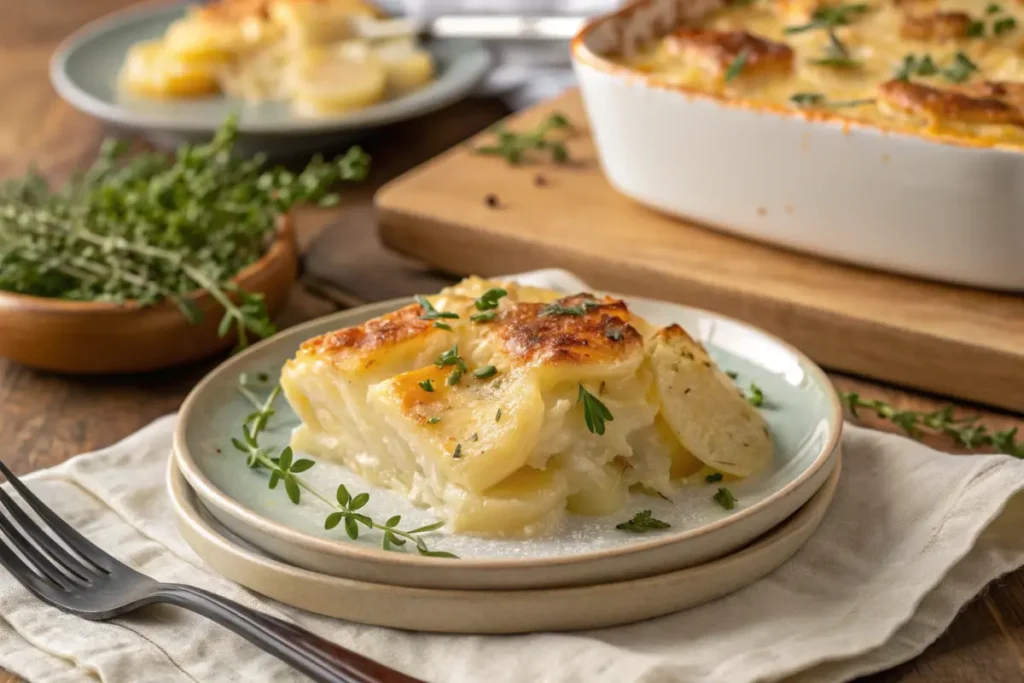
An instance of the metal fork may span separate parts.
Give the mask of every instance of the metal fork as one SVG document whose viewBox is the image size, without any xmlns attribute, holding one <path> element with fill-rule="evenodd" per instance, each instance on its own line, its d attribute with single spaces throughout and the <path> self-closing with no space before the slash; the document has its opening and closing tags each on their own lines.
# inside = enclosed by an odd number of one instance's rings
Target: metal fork
<svg viewBox="0 0 1024 683">
<path fill-rule="evenodd" d="M 8 513 L 0 515 L 0 527 L 10 544 L 0 539 L 0 563 L 23 585 L 39 599 L 66 612 L 94 621 L 111 619 L 150 604 L 161 603 L 173 604 L 206 617 L 224 626 L 321 683 L 422 683 L 287 622 L 254 610 L 202 589 L 186 585 L 161 583 L 134 570 L 100 549 L 68 525 L 29 490 L 1 461 L 0 470 L 14 488 L 44 522 L 50 533 L 35 521 L 0 486 L 0 502 Z"/>
</svg>

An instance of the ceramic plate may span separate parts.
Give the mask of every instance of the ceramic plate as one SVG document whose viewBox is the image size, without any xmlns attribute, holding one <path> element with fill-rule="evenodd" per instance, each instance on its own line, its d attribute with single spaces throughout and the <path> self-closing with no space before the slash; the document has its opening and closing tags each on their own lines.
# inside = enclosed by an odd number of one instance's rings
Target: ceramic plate
<svg viewBox="0 0 1024 683">
<path fill-rule="evenodd" d="M 144 6 L 114 13 L 89 24 L 65 40 L 52 57 L 49 75 L 57 92 L 73 106 L 113 125 L 140 130 L 159 142 L 167 143 L 207 137 L 232 113 L 239 116 L 240 146 L 274 152 L 293 152 L 351 138 L 352 132 L 406 119 L 438 109 L 466 95 L 485 74 L 490 64 L 490 53 L 480 42 L 468 40 L 434 40 L 427 45 L 438 66 L 438 76 L 432 83 L 409 95 L 335 117 L 313 118 L 294 114 L 287 102 L 248 103 L 243 100 L 222 96 L 170 101 L 149 100 L 120 94 L 116 86 L 117 76 L 129 47 L 138 41 L 161 36 L 171 22 L 184 15 L 186 4 Z"/>
<path fill-rule="evenodd" d="M 557 535 L 526 540 L 500 540 L 435 532 L 427 538 L 433 548 L 456 553 L 460 559 L 440 559 L 379 549 L 380 537 L 374 531 L 351 543 L 340 529 L 325 531 L 323 521 L 330 509 L 309 494 L 297 505 L 291 504 L 281 489 L 268 490 L 266 473 L 246 469 L 244 457 L 230 446 L 252 408 L 236 390 L 239 373 L 269 373 L 272 383 L 285 360 L 309 337 L 364 321 L 412 302 L 405 298 L 342 312 L 285 331 L 222 364 L 195 388 L 182 406 L 174 447 L 183 474 L 216 518 L 237 535 L 294 565 L 356 580 L 431 588 L 527 588 L 591 584 L 655 575 L 722 557 L 776 526 L 805 503 L 824 483 L 836 461 L 842 422 L 840 404 L 825 374 L 802 354 L 765 333 L 719 315 L 679 305 L 626 296 L 631 309 L 657 326 L 678 322 L 705 345 L 723 368 L 736 372 L 743 387 L 755 381 L 768 397 L 763 411 L 775 440 L 776 458 L 765 472 L 729 485 L 740 503 L 729 513 L 711 500 L 717 485 L 686 486 L 671 501 L 638 495 L 615 517 L 570 516 Z M 341 482 L 354 491 L 367 491 L 372 495 L 365 513 L 379 520 L 401 513 L 405 525 L 429 524 L 434 519 L 393 492 L 372 487 L 341 465 L 323 461 L 302 476 L 330 497 Z M 298 421 L 283 399 L 260 444 L 282 449 Z M 614 526 L 645 507 L 673 526 L 668 531 L 640 535 L 621 532 Z"/>
<path fill-rule="evenodd" d="M 810 501 L 782 524 L 738 552 L 703 565 L 641 579 L 575 588 L 506 591 L 486 590 L 446 590 L 403 587 L 341 578 L 298 568 L 273 559 L 231 533 L 210 516 L 178 470 L 175 458 L 170 459 L 169 488 L 181 535 L 214 570 L 241 585 L 283 603 L 328 616 L 375 625 L 419 631 L 478 634 L 576 630 L 612 626 L 660 616 L 708 602 L 757 581 L 787 561 L 813 534 L 826 512 L 838 485 L 840 466 L 838 459 L 829 479 Z M 402 609 L 380 609 L 385 604 L 402 604 Z"/>
</svg>

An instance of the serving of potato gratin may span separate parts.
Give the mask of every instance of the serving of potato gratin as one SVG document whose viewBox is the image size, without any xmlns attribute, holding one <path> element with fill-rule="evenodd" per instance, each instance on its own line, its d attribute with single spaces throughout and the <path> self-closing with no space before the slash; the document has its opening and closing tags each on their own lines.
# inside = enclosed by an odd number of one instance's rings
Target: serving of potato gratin
<svg viewBox="0 0 1024 683">
<path fill-rule="evenodd" d="M 138 43 L 129 50 L 118 80 L 122 92 L 147 98 L 178 99 L 204 97 L 221 93 L 248 101 L 289 100 L 298 113 L 311 116 L 332 115 L 361 108 L 411 92 L 434 79 L 434 63 L 429 53 L 417 46 L 416 37 L 402 20 L 384 20 L 375 8 L 362 0 L 218 0 L 204 5 L 190 7 L 185 17 L 172 23 L 162 38 Z"/>
<path fill-rule="evenodd" d="M 967 144 L 1024 146 L 1024 37 L 1018 22 L 1024 20 L 1024 5 L 1018 0 L 878 0 L 847 3 L 823 0 L 737 0 L 691 24 L 676 30 L 618 61 L 629 68 L 649 74 L 652 79 L 722 96 L 755 107 L 765 105 L 803 110 L 817 116 L 835 117 Z"/>
<path fill-rule="evenodd" d="M 624 301 L 584 293 L 565 297 L 553 291 L 472 278 L 388 314 L 308 340 L 283 368 L 280 385 L 302 423 L 291 436 L 294 449 L 342 463 L 375 485 L 393 489 L 445 520 L 452 531 L 487 536 L 533 536 L 551 533 L 565 514 L 604 515 L 621 511 L 631 490 L 668 497 L 676 494 L 681 479 L 700 473 L 744 477 L 763 469 L 772 459 L 772 439 L 765 421 L 698 343 L 676 324 L 659 330 L 631 313 Z"/>
</svg>

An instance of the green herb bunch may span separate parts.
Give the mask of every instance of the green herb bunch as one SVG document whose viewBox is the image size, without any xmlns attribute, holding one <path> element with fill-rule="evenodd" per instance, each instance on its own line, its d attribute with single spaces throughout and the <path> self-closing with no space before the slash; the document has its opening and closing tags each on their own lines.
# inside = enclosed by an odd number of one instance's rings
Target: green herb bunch
<svg viewBox="0 0 1024 683">
<path fill-rule="evenodd" d="M 365 179 L 370 158 L 356 146 L 330 163 L 318 157 L 297 174 L 280 167 L 268 168 L 263 155 L 241 160 L 231 153 L 238 133 L 234 119 L 227 120 L 209 143 L 182 146 L 171 156 L 149 151 L 129 156 L 126 142 L 106 140 L 93 166 L 60 188 L 51 188 L 41 175 L 30 171 L 24 178 L 0 184 L 0 290 L 36 296 L 76 300 L 151 305 L 164 300 L 173 301 L 191 322 L 199 322 L 200 314 L 191 294 L 204 289 L 226 310 L 220 329 L 222 337 L 235 329 L 242 347 L 250 334 L 262 337 L 275 332 L 260 296 L 238 290 L 229 280 L 264 255 L 275 234 L 275 220 L 299 203 L 313 202 L 325 205 L 338 200 L 329 190 L 339 182 Z"/>
</svg>

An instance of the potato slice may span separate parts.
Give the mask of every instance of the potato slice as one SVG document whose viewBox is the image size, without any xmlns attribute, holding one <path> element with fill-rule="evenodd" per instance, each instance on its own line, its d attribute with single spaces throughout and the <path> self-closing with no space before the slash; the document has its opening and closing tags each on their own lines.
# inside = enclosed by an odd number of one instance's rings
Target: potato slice
<svg viewBox="0 0 1024 683">
<path fill-rule="evenodd" d="M 378 61 L 371 58 L 362 59 L 354 55 L 336 52 L 325 52 L 311 56 L 297 68 L 293 91 L 294 107 L 301 113 L 311 115 L 330 115 L 367 107 L 384 99 L 387 83 L 387 73 Z"/>
<path fill-rule="evenodd" d="M 119 83 L 125 91 L 141 96 L 155 98 L 182 98 L 203 96 L 218 92 L 219 88 L 214 66 L 198 62 L 181 60 L 166 51 L 164 44 L 159 41 L 147 41 L 131 46 L 119 76 Z"/>
<path fill-rule="evenodd" d="M 765 420 L 744 398 L 729 377 L 716 366 L 701 345 L 696 342 L 677 324 L 659 331 L 649 343 L 648 350 L 661 406 L 661 414 L 684 448 L 700 461 L 725 473 L 745 477 L 765 467 L 772 458 L 772 441 Z"/>
<path fill-rule="evenodd" d="M 432 57 L 427 51 L 417 48 L 413 39 L 400 38 L 381 41 L 374 43 L 372 48 L 374 56 L 381 62 L 387 73 L 387 91 L 392 96 L 399 96 L 417 89 L 433 80 L 435 71 Z"/>
</svg>

